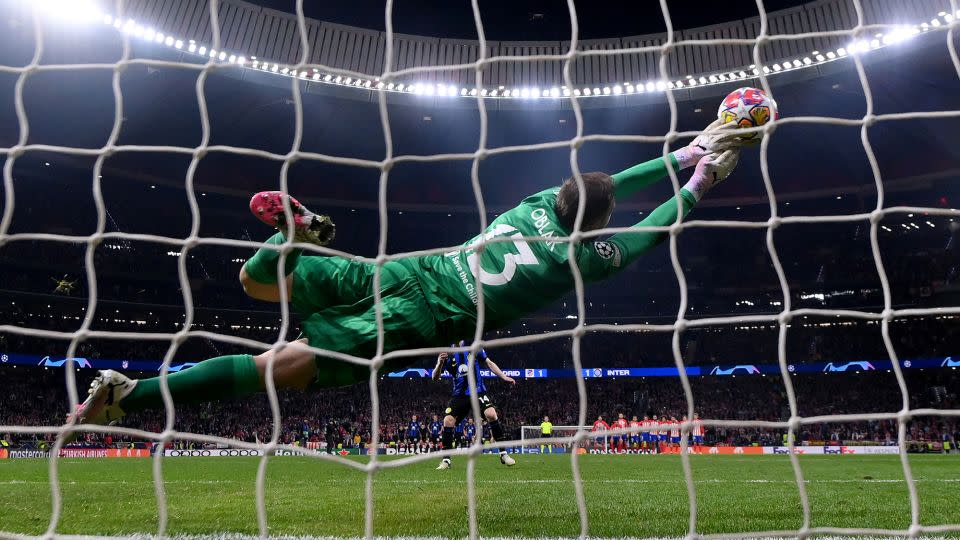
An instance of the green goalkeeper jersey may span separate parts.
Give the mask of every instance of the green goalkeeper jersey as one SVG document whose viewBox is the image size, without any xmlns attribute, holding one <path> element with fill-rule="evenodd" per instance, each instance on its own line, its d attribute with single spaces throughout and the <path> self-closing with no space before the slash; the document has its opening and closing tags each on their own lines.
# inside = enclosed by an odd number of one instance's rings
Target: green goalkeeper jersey
<svg viewBox="0 0 960 540">
<path fill-rule="evenodd" d="M 542 191 L 523 200 L 518 206 L 498 217 L 482 234 L 449 253 L 387 261 L 380 270 L 380 310 L 373 289 L 376 271 L 375 264 L 335 257 L 301 257 L 295 269 L 291 299 L 294 309 L 303 315 L 301 330 L 313 347 L 371 359 L 376 353 L 430 346 L 444 346 L 474 334 L 476 329 L 478 296 L 481 283 L 485 309 L 485 330 L 496 329 L 551 303 L 573 289 L 569 244 L 559 239 L 570 235 L 561 225 L 554 210 L 558 188 Z M 573 246 L 572 259 L 586 282 L 603 279 L 620 270 L 663 240 L 667 233 L 633 230 L 617 234 L 604 241 L 587 241 Z M 370 378 L 369 366 L 344 362 L 317 355 L 317 377 L 310 387 L 319 388 L 352 384 Z M 625 196 L 667 175 L 665 160 L 657 158 L 613 175 L 617 199 Z M 676 221 L 678 208 L 684 216 L 696 201 L 692 194 L 681 188 L 679 195 L 661 205 L 636 226 L 666 226 Z M 388 371 L 408 366 L 414 357 L 399 355 L 388 358 L 380 369 Z M 480 249 L 482 241 L 496 240 Z M 382 313 L 382 330 L 377 316 Z M 248 271 L 256 269 L 248 263 Z"/>
<path fill-rule="evenodd" d="M 570 232 L 562 227 L 554 209 L 559 188 L 552 188 L 530 196 L 492 222 L 483 233 L 465 243 L 461 248 L 442 255 L 424 257 L 419 260 L 421 285 L 437 319 L 441 321 L 459 319 L 465 314 L 475 317 L 478 300 L 478 282 L 482 284 L 487 329 L 496 328 L 547 306 L 574 288 L 568 243 L 557 239 L 569 236 Z M 586 283 L 610 277 L 667 237 L 666 232 L 628 231 L 617 234 L 606 240 L 590 240 L 573 245 L 572 256 Z M 613 175 L 618 200 L 667 175 L 666 164 L 661 157 Z M 678 203 L 673 197 L 635 226 L 660 226 L 672 224 L 676 219 Z M 681 189 L 680 202 L 684 215 L 696 201 L 689 192 Z M 469 325 L 461 331 L 473 332 Z M 488 240 L 482 250 L 478 244 Z M 671 157 L 671 165 L 676 166 L 676 160 Z M 538 237 L 544 240 L 525 240 Z"/>
</svg>

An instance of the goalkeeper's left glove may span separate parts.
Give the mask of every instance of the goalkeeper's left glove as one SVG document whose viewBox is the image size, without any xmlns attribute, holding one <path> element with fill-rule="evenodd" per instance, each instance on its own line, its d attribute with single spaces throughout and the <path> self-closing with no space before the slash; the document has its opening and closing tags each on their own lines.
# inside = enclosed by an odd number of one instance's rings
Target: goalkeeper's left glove
<svg viewBox="0 0 960 540">
<path fill-rule="evenodd" d="M 699 201 L 713 187 L 723 181 L 732 173 L 739 161 L 739 148 L 730 148 L 718 154 L 711 154 L 700 159 L 692 177 L 683 187 Z"/>
<path fill-rule="evenodd" d="M 754 144 L 759 142 L 759 138 L 751 139 L 743 139 L 737 132 L 738 126 L 734 123 L 723 123 L 718 119 L 707 126 L 689 145 L 674 152 L 680 167 L 684 169 L 698 163 L 702 158 L 711 154 L 719 154 L 726 150 Z"/>
</svg>

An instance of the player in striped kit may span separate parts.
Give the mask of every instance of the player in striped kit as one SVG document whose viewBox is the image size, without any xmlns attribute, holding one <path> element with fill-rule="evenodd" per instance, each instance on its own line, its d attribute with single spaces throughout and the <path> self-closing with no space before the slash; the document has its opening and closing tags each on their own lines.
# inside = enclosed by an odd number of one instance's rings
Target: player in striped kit
<svg viewBox="0 0 960 540">
<path fill-rule="evenodd" d="M 667 418 L 666 414 L 660 416 L 660 429 L 657 433 L 657 438 L 660 442 L 660 451 L 662 452 L 670 446 L 670 422 Z"/>
<path fill-rule="evenodd" d="M 630 435 L 630 448 L 635 452 L 639 452 L 640 450 L 641 433 L 637 431 L 633 431 Z M 639 421 L 637 416 L 633 416 L 630 422 L 629 426 L 631 430 L 639 430 L 642 426 L 641 422 Z"/>
<path fill-rule="evenodd" d="M 464 427 L 464 434 L 467 446 L 474 444 L 477 434 L 476 424 L 474 422 L 473 418 L 468 417 Z M 514 464 L 513 460 L 503 451 L 501 449 L 501 462 L 509 466 Z M 450 463 L 449 458 L 445 458 L 438 467 L 438 470 L 448 469 Z M 504 460 L 508 458 L 512 460 L 509 464 Z M 446 463 L 446 468 L 444 465 Z"/>
<path fill-rule="evenodd" d="M 289 302 L 293 311 L 301 315 L 302 338 L 296 343 L 359 358 L 424 347 L 442 347 L 476 331 L 479 285 L 483 290 L 485 331 L 495 330 L 547 306 L 572 291 L 576 282 L 570 264 L 576 265 L 584 283 L 600 281 L 618 273 L 670 236 L 666 231 L 620 232 L 605 240 L 585 239 L 570 249 L 564 239 L 573 233 L 581 200 L 584 204 L 579 231 L 605 229 L 618 202 L 668 176 L 668 170 L 695 169 L 679 192 L 651 212 L 637 227 L 667 227 L 684 218 L 709 190 L 729 176 L 738 163 L 740 147 L 753 142 L 740 138 L 734 124 L 721 125 L 718 119 L 687 146 L 614 174 L 593 172 L 531 195 L 493 221 L 484 232 L 450 252 L 387 261 L 381 265 L 337 256 L 304 256 L 302 248 L 281 249 L 291 231 L 295 242 L 326 246 L 334 239 L 335 227 L 329 217 L 312 213 L 290 196 L 277 191 L 256 193 L 250 201 L 250 209 L 259 220 L 279 230 L 240 270 L 240 283 L 249 297 L 266 302 Z M 268 364 L 276 389 L 317 390 L 369 381 L 371 366 L 339 360 L 296 345 L 257 354 L 230 355 L 209 359 L 166 377 L 167 387 L 175 405 L 209 402 L 248 396 L 265 390 Z M 97 375 L 77 413 L 78 423 L 114 424 L 129 412 L 164 408 L 160 377 L 136 380 L 108 369 Z M 393 356 L 382 362 L 381 373 L 403 368 L 418 360 L 416 356 Z M 478 249 L 478 243 L 497 238 L 511 239 Z M 525 241 L 528 236 L 544 240 Z M 379 282 L 379 295 L 372 289 Z"/>
<path fill-rule="evenodd" d="M 666 414 L 660 416 L 660 428 L 658 432 L 661 442 L 661 449 L 665 449 L 669 447 L 669 429 L 670 425 L 669 418 Z"/>
<path fill-rule="evenodd" d="M 409 423 L 406 431 L 408 451 L 416 451 L 418 448 L 422 440 L 422 432 L 421 425 L 416 415 L 413 415 Z"/>
<path fill-rule="evenodd" d="M 702 423 L 700 423 L 700 418 L 698 413 L 694 413 L 692 431 L 693 443 L 698 446 L 703 444 L 704 440 L 704 427 Z"/>
<path fill-rule="evenodd" d="M 613 439 L 613 446 L 615 446 L 618 453 L 624 453 L 625 445 L 628 436 L 625 432 L 614 436 Z M 623 413 L 619 413 L 617 418 L 611 427 L 615 430 L 623 430 L 628 427 L 628 423 Z"/>
<path fill-rule="evenodd" d="M 466 445 L 466 440 L 464 432 L 466 421 L 456 423 L 454 430 L 454 442 L 452 443 L 453 447 L 462 447 Z"/>
<path fill-rule="evenodd" d="M 642 453 L 652 453 L 652 441 L 654 434 L 651 430 L 653 426 L 652 421 L 648 415 L 645 415 L 641 423 L 643 430 L 641 437 L 642 441 Z"/>
<path fill-rule="evenodd" d="M 441 353 L 432 374 L 433 380 L 439 380 L 442 373 L 446 371 L 452 376 L 452 396 L 444 413 L 443 428 L 441 436 L 443 449 L 453 449 L 454 427 L 467 417 L 467 424 L 464 429 L 467 444 L 473 444 L 477 428 L 472 417 L 472 401 L 468 378 L 470 370 L 470 354 L 466 352 L 456 352 L 451 354 Z M 493 360 L 489 358 L 485 350 L 480 349 L 478 357 L 472 362 L 476 385 L 476 396 L 482 416 L 488 423 L 493 441 L 504 441 L 504 431 L 499 419 L 495 405 L 487 392 L 486 385 L 481 375 L 481 362 L 500 379 L 512 385 L 517 383 L 514 379 L 505 374 Z M 499 453 L 501 463 L 511 467 L 516 461 L 502 448 Z M 451 457 L 444 457 L 437 470 L 449 469 L 452 464 Z M 460 341 L 460 346 L 464 347 L 464 342 Z"/>
<path fill-rule="evenodd" d="M 429 427 L 430 440 L 432 444 L 436 447 L 439 445 L 443 426 L 437 415 L 433 415 L 432 421 L 430 422 Z"/>
<path fill-rule="evenodd" d="M 660 420 L 658 415 L 653 415 L 650 422 L 651 446 L 652 453 L 656 454 L 660 453 L 661 448 L 660 443 Z"/>
<path fill-rule="evenodd" d="M 594 433 L 594 450 L 602 450 L 604 449 L 607 437 L 607 431 L 609 430 L 609 426 L 603 419 L 601 414 L 593 424 L 591 431 Z"/>
<path fill-rule="evenodd" d="M 670 420 L 669 425 L 670 446 L 671 450 L 679 448 L 680 438 L 680 425 L 675 416 L 671 416 Z"/>
</svg>

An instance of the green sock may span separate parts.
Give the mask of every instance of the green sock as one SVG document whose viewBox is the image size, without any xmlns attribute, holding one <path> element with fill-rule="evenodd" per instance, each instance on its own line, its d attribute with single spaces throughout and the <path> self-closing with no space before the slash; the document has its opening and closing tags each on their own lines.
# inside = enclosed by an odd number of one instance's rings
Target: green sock
<svg viewBox="0 0 960 540">
<path fill-rule="evenodd" d="M 267 284 L 277 283 L 277 269 L 280 252 L 271 249 L 261 248 L 245 263 L 244 267 L 248 275 L 258 283 Z M 290 251 L 285 260 L 284 275 L 290 275 L 296 266 L 303 250 L 298 248 Z M 266 244 L 280 245 L 286 241 L 284 235 L 278 232 L 267 240 Z"/>
<path fill-rule="evenodd" d="M 192 367 L 176 373 L 169 374 L 167 378 L 170 391 L 176 405 L 217 401 L 223 399 L 247 396 L 261 391 L 262 384 L 252 355 L 233 355 L 218 357 L 203 361 Z M 130 394 L 122 400 L 121 407 L 125 413 L 164 407 L 161 392 L 160 376 L 148 379 L 141 379 Z"/>
</svg>

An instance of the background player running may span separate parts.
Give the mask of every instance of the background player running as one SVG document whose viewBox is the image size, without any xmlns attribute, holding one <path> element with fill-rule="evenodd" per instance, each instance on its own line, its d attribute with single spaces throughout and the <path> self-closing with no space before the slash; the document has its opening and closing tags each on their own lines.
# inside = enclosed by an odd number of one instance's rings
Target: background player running
<svg viewBox="0 0 960 540">
<path fill-rule="evenodd" d="M 501 328 L 519 318 L 547 306 L 574 288 L 567 243 L 554 239 L 568 236 L 574 228 L 581 195 L 585 203 L 580 229 L 587 232 L 607 226 L 616 203 L 667 176 L 668 167 L 678 170 L 696 166 L 692 177 L 675 196 L 663 203 L 636 226 L 669 226 L 687 214 L 709 189 L 727 177 L 736 166 L 742 141 L 731 123 L 721 127 L 718 120 L 688 146 L 612 175 L 598 172 L 581 174 L 583 193 L 574 179 L 527 197 L 515 208 L 502 214 L 480 235 L 448 253 L 387 261 L 381 268 L 380 292 L 382 313 L 383 352 L 443 345 L 476 331 L 478 282 L 483 284 L 486 330 Z M 329 217 L 313 214 L 297 201 L 278 192 L 261 192 L 254 196 L 249 207 L 257 218 L 280 230 L 241 268 L 240 283 L 251 298 L 278 303 L 288 296 L 293 311 L 301 315 L 302 340 L 282 349 L 257 355 L 232 355 L 209 359 L 167 377 L 169 390 L 176 405 L 236 398 L 264 391 L 267 366 L 273 361 L 272 377 L 276 388 L 319 389 L 368 381 L 370 366 L 336 360 L 300 345 L 368 359 L 376 355 L 379 331 L 374 290 L 375 264 L 339 257 L 304 256 L 300 248 L 288 250 L 281 266 L 279 248 L 291 230 L 296 242 L 326 246 L 334 237 L 335 228 Z M 128 412 L 164 407 L 159 378 L 134 380 L 108 369 L 93 379 L 87 400 L 77 409 L 79 423 L 113 424 Z M 585 282 L 600 281 L 619 272 L 670 236 L 662 231 L 630 231 L 616 234 L 604 241 L 587 240 L 574 245 L 573 258 Z M 401 369 L 417 360 L 414 356 L 387 358 L 382 370 Z M 492 243 L 477 251 L 478 242 L 504 236 L 513 241 Z M 288 204 L 294 221 L 288 224 L 283 204 Z M 545 237 L 543 241 L 524 241 L 530 236 Z"/>
<path fill-rule="evenodd" d="M 451 398 L 445 411 L 443 422 L 442 443 L 443 449 L 452 449 L 454 429 L 466 416 L 468 419 L 466 428 L 468 444 L 472 444 L 476 429 L 471 416 L 472 411 L 471 396 L 468 379 L 470 356 L 468 352 L 458 352 L 451 354 L 441 353 L 432 374 L 433 380 L 439 380 L 444 371 L 448 372 L 453 379 Z M 490 359 L 485 351 L 481 349 L 473 367 L 476 381 L 476 396 L 483 416 L 488 423 L 493 441 L 505 441 L 503 428 L 499 421 L 496 409 L 488 393 L 480 372 L 481 358 L 488 369 L 504 381 L 512 385 L 517 382 L 508 376 Z M 511 467 L 516 461 L 502 449 L 500 453 L 500 462 Z M 437 470 L 449 469 L 452 463 L 450 457 L 444 457 Z M 461 340 L 460 346 L 465 345 Z M 475 430 L 471 434 L 470 429 Z"/>
</svg>

